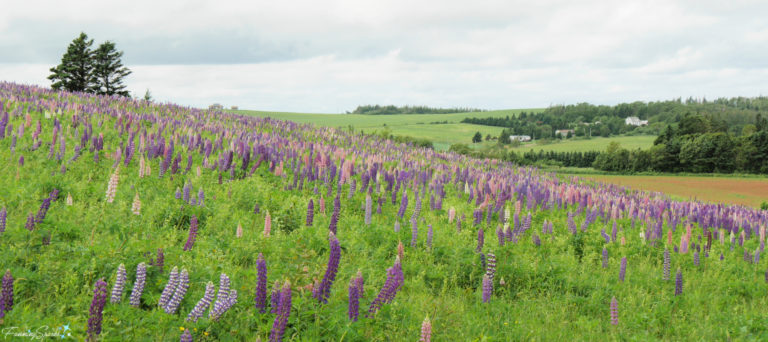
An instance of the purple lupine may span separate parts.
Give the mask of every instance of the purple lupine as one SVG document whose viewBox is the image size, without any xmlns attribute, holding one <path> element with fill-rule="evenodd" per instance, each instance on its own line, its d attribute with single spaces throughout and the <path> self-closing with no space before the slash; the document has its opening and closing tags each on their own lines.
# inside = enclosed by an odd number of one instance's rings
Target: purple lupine
<svg viewBox="0 0 768 342">
<path fill-rule="evenodd" d="M 290 316 L 292 295 L 290 282 L 287 279 L 280 293 L 280 298 L 278 310 L 270 335 L 270 342 L 278 342 L 282 341 L 289 316 Z"/>
<path fill-rule="evenodd" d="M 699 266 L 699 262 L 700 260 L 699 256 L 699 252 L 697 251 L 695 251 L 693 257 L 695 266 Z"/>
<path fill-rule="evenodd" d="M 487 273 L 483 276 L 482 283 L 482 302 L 485 303 L 489 302 L 492 295 L 493 289 L 493 285 L 492 280 Z"/>
<path fill-rule="evenodd" d="M 190 331 L 189 330 L 185 330 L 180 337 L 180 342 L 193 342 L 193 338 Z"/>
<path fill-rule="evenodd" d="M 675 284 L 675 296 L 681 295 L 683 291 L 683 277 L 682 272 L 678 267 Z"/>
<path fill-rule="evenodd" d="M 538 248 L 541 244 L 541 241 L 539 236 L 537 235 L 539 234 L 533 234 L 532 238 L 534 245 L 536 245 Z"/>
<path fill-rule="evenodd" d="M 626 257 L 623 257 L 621 260 L 620 270 L 619 275 L 619 280 L 623 282 L 625 277 L 627 262 Z"/>
<path fill-rule="evenodd" d="M 170 272 L 169 279 L 164 289 L 161 294 L 158 304 L 159 307 L 165 309 L 168 305 L 168 303 L 176 289 L 178 285 L 179 281 L 179 276 L 178 267 L 174 267 Z"/>
<path fill-rule="evenodd" d="M 262 253 L 260 252 L 256 263 L 257 265 L 257 284 L 255 294 L 255 307 L 259 312 L 264 313 L 266 310 L 266 303 L 267 281 L 267 265 Z"/>
<path fill-rule="evenodd" d="M 428 225 L 427 237 L 426 242 L 427 248 L 431 248 L 432 247 L 433 231 L 432 225 Z"/>
<path fill-rule="evenodd" d="M 666 248 L 664 253 L 663 270 L 663 280 L 667 281 L 670 280 L 670 253 L 668 248 Z"/>
<path fill-rule="evenodd" d="M 276 314 L 278 311 L 279 304 L 280 300 L 280 291 L 281 289 L 279 281 L 275 281 L 271 294 L 270 299 L 270 313 Z M 316 283 L 315 286 L 319 286 Z"/>
<path fill-rule="evenodd" d="M 395 233 L 399 233 L 400 229 L 400 225 L 399 221 L 396 220 L 395 224 L 394 225 L 394 231 Z"/>
<path fill-rule="evenodd" d="M 477 243 L 476 252 L 480 252 L 482 250 L 484 242 L 484 232 L 482 227 L 480 227 L 478 231 L 477 239 Z"/>
<path fill-rule="evenodd" d="M 205 203 L 205 194 L 202 188 L 200 190 L 199 188 L 198 194 L 197 205 L 200 206 L 205 206 L 204 201 Z"/>
<path fill-rule="evenodd" d="M 30 231 L 33 231 L 35 226 L 35 218 L 32 213 L 29 213 L 25 226 L 26 229 Z"/>
<path fill-rule="evenodd" d="M 378 295 L 371 303 L 368 312 L 369 317 L 375 314 L 380 309 L 383 304 L 391 302 L 400 288 L 402 287 L 404 281 L 401 262 L 399 257 L 397 257 L 393 266 L 387 269 L 387 278 Z"/>
<path fill-rule="evenodd" d="M 408 203 L 408 199 L 406 191 L 403 191 L 403 194 L 401 200 L 400 207 L 397 214 L 400 219 L 402 219 L 404 215 L 407 208 Z"/>
<path fill-rule="evenodd" d="M 209 317 L 213 318 L 215 314 L 219 314 L 224 312 L 230 295 L 230 278 L 226 274 L 222 273 L 220 276 L 219 291 L 218 289 L 217 297 L 212 309 L 209 313 Z"/>
<path fill-rule="evenodd" d="M 351 321 L 357 321 L 359 314 L 359 299 L 360 295 L 358 286 L 354 277 L 350 282 L 349 286 L 349 290 L 348 316 Z"/>
<path fill-rule="evenodd" d="M 420 342 L 430 342 L 431 340 L 431 336 L 432 326 L 428 316 L 427 316 L 423 322 L 422 324 L 421 331 L 421 335 L 419 341 Z"/>
<path fill-rule="evenodd" d="M 502 228 L 501 227 L 497 227 L 497 232 L 496 230 L 499 246 L 499 247 L 503 247 L 504 246 L 505 238 L 504 232 Z"/>
<path fill-rule="evenodd" d="M 190 219 L 190 228 L 189 232 L 188 239 L 183 249 L 184 251 L 188 251 L 191 250 L 195 242 L 197 234 L 198 228 L 198 221 L 196 216 L 192 215 Z"/>
<path fill-rule="evenodd" d="M 137 265 L 136 278 L 132 292 L 130 298 L 130 305 L 137 307 L 140 305 L 140 300 L 142 293 L 144 289 L 146 277 L 146 264 L 142 262 Z"/>
<path fill-rule="evenodd" d="M 204 295 L 198 302 L 188 316 L 187 321 L 197 322 L 198 319 L 202 317 L 204 312 L 210 305 L 213 299 L 215 292 L 215 285 L 211 282 L 207 282 L 206 289 Z"/>
<path fill-rule="evenodd" d="M 496 271 L 496 258 L 494 253 L 490 252 L 488 252 L 486 260 L 487 260 L 486 265 L 486 275 L 488 275 L 492 282 L 493 278 L 494 279 Z"/>
<path fill-rule="evenodd" d="M 608 266 L 608 257 L 609 257 L 607 248 L 604 247 L 602 251 L 602 266 L 603 268 L 607 268 Z"/>
<path fill-rule="evenodd" d="M 4 307 L 4 312 L 12 311 L 14 302 L 14 279 L 11 274 L 10 269 L 7 269 L 2 279 L 2 300 Z"/>
<path fill-rule="evenodd" d="M 162 248 L 158 248 L 157 251 L 157 256 L 154 265 L 158 268 L 160 273 L 163 273 L 164 263 L 164 252 Z"/>
<path fill-rule="evenodd" d="M 116 274 L 116 280 L 112 290 L 111 294 L 110 303 L 119 303 L 121 300 L 125 282 L 127 277 L 126 274 L 126 270 L 124 264 L 121 263 L 118 267 Z"/>
<path fill-rule="evenodd" d="M 185 183 L 184 187 L 183 188 L 183 201 L 189 203 L 191 198 L 191 186 L 189 183 Z"/>
<path fill-rule="evenodd" d="M 180 199 L 182 198 L 182 194 L 180 189 L 177 186 L 175 193 L 175 197 L 176 199 Z"/>
<path fill-rule="evenodd" d="M 96 340 L 102 329 L 102 317 L 103 309 L 106 303 L 107 291 L 107 283 L 102 279 L 100 279 L 95 283 L 94 288 L 93 297 L 89 312 L 88 326 L 87 331 L 87 340 L 92 341 Z"/>
<path fill-rule="evenodd" d="M 306 226 L 312 226 L 313 222 L 314 214 L 314 204 L 312 199 L 310 199 L 307 207 L 306 222 Z"/>
<path fill-rule="evenodd" d="M 617 298 L 613 297 L 610 304 L 610 310 L 611 324 L 614 325 L 618 325 L 618 305 Z"/>
<path fill-rule="evenodd" d="M 7 211 L 5 207 L 4 206 L 1 210 L 0 208 L 0 234 L 4 233 L 6 226 L 7 215 Z"/>
<path fill-rule="evenodd" d="M 174 314 L 178 308 L 186 293 L 189 287 L 189 277 L 187 269 L 182 269 L 181 273 L 180 273 L 178 286 L 176 288 L 173 295 L 165 308 L 165 312 L 169 314 Z"/>
<path fill-rule="evenodd" d="M 329 233 L 329 245 L 330 243 L 329 259 L 326 272 L 320 284 L 319 288 L 314 289 L 313 297 L 322 303 L 327 303 L 331 287 L 335 279 L 338 268 L 340 262 L 341 250 L 339 242 L 334 233 Z"/>
<path fill-rule="evenodd" d="M 329 229 L 333 234 L 336 234 L 337 230 L 337 226 L 339 218 L 340 212 L 340 199 L 337 195 L 334 200 L 334 207 L 332 215 L 330 220 Z"/>
<path fill-rule="evenodd" d="M 414 218 L 411 219 L 412 230 L 412 234 L 411 247 L 415 247 L 417 243 L 418 231 L 417 222 L 418 221 Z"/>
</svg>

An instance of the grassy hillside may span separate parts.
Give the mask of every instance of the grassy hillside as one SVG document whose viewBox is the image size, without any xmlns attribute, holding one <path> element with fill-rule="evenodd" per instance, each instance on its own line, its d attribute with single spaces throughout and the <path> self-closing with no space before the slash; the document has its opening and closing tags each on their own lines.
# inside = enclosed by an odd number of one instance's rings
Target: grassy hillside
<svg viewBox="0 0 768 342">
<path fill-rule="evenodd" d="M 414 341 L 420 338 L 423 322 L 430 322 L 432 341 L 603 340 L 768 340 L 765 270 L 768 264 L 760 255 L 768 213 L 745 207 L 673 201 L 661 193 L 647 193 L 508 164 L 408 146 L 357 133 L 266 118 L 205 111 L 167 104 L 53 91 L 37 87 L 0 83 L 0 257 L 4 270 L 1 302 L 3 335 L 19 341 L 28 330 L 74 340 L 127 341 L 177 341 L 183 333 L 198 341 Z"/>
<path fill-rule="evenodd" d="M 523 111 L 530 111 L 539 109 L 515 109 L 513 110 L 503 110 L 449 114 L 420 114 L 398 115 L 370 115 L 348 114 L 311 114 L 276 112 L 253 111 L 241 110 L 231 112 L 240 114 L 288 120 L 301 123 L 310 123 L 320 126 L 342 128 L 347 129 L 350 125 L 357 131 L 361 130 L 367 133 L 388 130 L 391 134 L 400 135 L 405 135 L 432 140 L 437 149 L 445 150 L 453 143 L 466 143 L 471 145 L 471 137 L 478 131 L 484 135 L 498 136 L 503 129 L 498 127 L 459 123 L 465 117 L 500 117 L 511 116 Z M 445 120 L 449 124 L 443 124 Z M 440 124 L 433 124 L 440 121 Z"/>
<path fill-rule="evenodd" d="M 611 142 L 617 142 L 621 144 L 621 147 L 632 150 L 635 149 L 646 149 L 651 147 L 656 137 L 652 136 L 641 135 L 639 136 L 621 136 L 604 138 L 602 137 L 596 137 L 589 139 L 584 139 L 576 138 L 564 140 L 556 140 L 548 144 L 539 144 L 535 142 L 523 144 L 515 148 L 515 152 L 526 152 L 530 150 L 538 151 L 573 152 L 600 151 L 604 151 Z"/>
</svg>

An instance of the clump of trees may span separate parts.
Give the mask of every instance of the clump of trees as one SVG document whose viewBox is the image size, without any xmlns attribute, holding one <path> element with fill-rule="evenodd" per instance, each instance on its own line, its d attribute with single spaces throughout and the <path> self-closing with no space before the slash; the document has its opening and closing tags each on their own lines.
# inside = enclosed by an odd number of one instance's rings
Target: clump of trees
<svg viewBox="0 0 768 342">
<path fill-rule="evenodd" d="M 688 114 L 676 125 L 668 125 L 654 142 L 654 146 L 647 150 L 639 150 L 630 151 L 621 147 L 616 143 L 611 143 L 605 152 L 597 157 L 593 166 L 597 169 L 608 171 L 629 172 L 652 171 L 664 172 L 725 173 L 738 172 L 768 174 L 768 121 L 760 114 L 755 115 L 753 123 L 743 125 L 739 135 L 734 134 L 725 120 L 700 114 Z"/>
<path fill-rule="evenodd" d="M 445 114 L 454 113 L 477 112 L 485 111 L 484 110 L 472 108 L 436 108 L 425 106 L 406 106 L 400 107 L 392 105 L 380 106 L 382 105 L 362 105 L 364 106 L 359 106 L 350 114 L 381 115 L 410 114 Z"/>
<path fill-rule="evenodd" d="M 52 81 L 51 87 L 56 90 L 65 90 L 73 92 L 83 92 L 104 95 L 130 96 L 123 82 L 125 77 L 131 74 L 130 70 L 122 64 L 121 59 L 123 52 L 117 50 L 113 42 L 107 41 L 99 45 L 95 50 L 90 49 L 94 42 L 83 32 L 71 42 L 61 60 L 60 64 L 50 69 L 51 73 L 48 79 Z M 148 91 L 145 97 L 149 96 Z"/>
</svg>

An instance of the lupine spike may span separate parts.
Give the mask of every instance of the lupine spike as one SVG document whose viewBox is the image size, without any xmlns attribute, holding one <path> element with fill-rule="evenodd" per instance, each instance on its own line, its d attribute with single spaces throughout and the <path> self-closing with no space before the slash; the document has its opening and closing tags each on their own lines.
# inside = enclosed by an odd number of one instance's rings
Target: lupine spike
<svg viewBox="0 0 768 342">
<path fill-rule="evenodd" d="M 190 219 L 190 227 L 189 232 L 188 239 L 183 249 L 185 251 L 190 251 L 193 247 L 196 240 L 197 233 L 198 229 L 198 221 L 196 216 L 192 215 Z"/>
<path fill-rule="evenodd" d="M 483 277 L 482 284 L 482 302 L 485 303 L 489 302 L 492 295 L 493 289 L 493 285 L 491 277 L 487 274 L 486 273 Z"/>
<path fill-rule="evenodd" d="M 210 305 L 213 299 L 215 291 L 215 285 L 211 282 L 207 282 L 206 289 L 203 298 L 201 298 L 187 317 L 187 321 L 197 322 L 198 319 L 202 317 L 204 312 Z"/>
<path fill-rule="evenodd" d="M 105 306 L 107 294 L 107 283 L 102 279 L 100 279 L 95 283 L 94 288 L 93 297 L 89 312 L 87 335 L 87 340 L 91 341 L 95 341 L 100 334 L 102 329 L 103 308 Z"/>
<path fill-rule="evenodd" d="M 682 272 L 678 267 L 675 284 L 675 296 L 681 295 L 683 292 L 683 277 Z"/>
<path fill-rule="evenodd" d="M 602 253 L 602 266 L 603 268 L 607 268 L 608 266 L 608 257 L 609 257 L 607 248 L 605 247 L 604 246 Z"/>
<path fill-rule="evenodd" d="M 291 301 L 292 295 L 290 282 L 286 280 L 285 284 L 284 284 L 280 293 L 280 298 L 278 310 L 270 335 L 270 342 L 280 342 L 282 340 L 290 313 L 291 309 Z"/>
<path fill-rule="evenodd" d="M 319 288 L 316 288 L 313 294 L 314 298 L 323 303 L 327 303 L 331 287 L 335 279 L 338 268 L 340 262 L 341 250 L 339 242 L 334 233 L 329 233 L 329 242 L 330 246 L 328 266 L 327 267 L 326 272 L 320 284 Z"/>
<path fill-rule="evenodd" d="M 171 271 L 169 276 L 169 280 L 161 294 L 158 305 L 161 308 L 166 308 L 171 297 L 176 290 L 179 280 L 179 276 L 178 267 L 174 267 Z"/>
<path fill-rule="evenodd" d="M 264 229 L 263 233 L 264 237 L 270 237 L 271 227 L 271 217 L 269 211 L 267 210 L 265 217 Z"/>
<path fill-rule="evenodd" d="M 256 263 L 257 265 L 257 283 L 255 297 L 255 307 L 259 312 L 264 313 L 266 310 L 266 302 L 267 280 L 267 265 L 262 253 L 260 252 Z"/>
<path fill-rule="evenodd" d="M 180 342 L 193 342 L 193 338 L 190 331 L 189 330 L 185 330 L 180 337 Z"/>
<path fill-rule="evenodd" d="M 610 304 L 610 310 L 611 324 L 614 325 L 618 325 L 618 305 L 617 298 L 613 297 Z"/>
<path fill-rule="evenodd" d="M 12 311 L 14 303 L 14 278 L 11 273 L 10 269 L 7 269 L 2 279 L 2 297 L 0 300 L 2 300 L 4 307 L 4 312 Z"/>
<path fill-rule="evenodd" d="M 142 262 L 137 265 L 136 278 L 130 299 L 130 305 L 137 307 L 140 305 L 140 299 L 144 288 L 146 276 L 146 264 Z"/>
<path fill-rule="evenodd" d="M 125 266 L 121 263 L 118 267 L 116 274 L 116 280 L 112 290 L 111 294 L 110 303 L 119 303 L 121 300 L 125 282 L 127 277 L 126 272 Z"/>
<path fill-rule="evenodd" d="M 432 326 L 428 316 L 426 316 L 422 324 L 421 331 L 421 336 L 419 342 L 430 342 L 431 340 L 431 336 Z"/>
<path fill-rule="evenodd" d="M 670 280 L 670 253 L 668 248 L 666 248 L 664 253 L 663 274 L 663 280 L 667 281 Z"/>
<path fill-rule="evenodd" d="M 176 288 L 172 297 L 165 308 L 165 312 L 169 314 L 174 314 L 178 308 L 185 295 L 187 290 L 189 287 L 189 276 L 187 270 L 183 269 L 180 274 L 179 278 L 179 282 Z"/>
<path fill-rule="evenodd" d="M 620 270 L 619 275 L 619 279 L 622 283 L 624 281 L 626 272 L 627 261 L 626 257 L 623 257 L 621 260 Z"/>
</svg>

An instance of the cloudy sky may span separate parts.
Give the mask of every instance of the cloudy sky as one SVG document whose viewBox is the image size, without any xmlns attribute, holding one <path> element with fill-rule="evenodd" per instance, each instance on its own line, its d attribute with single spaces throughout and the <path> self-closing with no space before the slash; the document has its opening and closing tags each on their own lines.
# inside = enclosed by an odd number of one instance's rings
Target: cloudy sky
<svg viewBox="0 0 768 342">
<path fill-rule="evenodd" d="M 430 0 L 242 1 L 30 1 L 7 3 L 0 12 L 0 80 L 49 86 L 48 69 L 58 63 L 68 44 L 83 30 L 97 43 L 111 39 L 124 54 L 123 61 L 134 73 L 126 80 L 132 94 L 143 95 L 148 88 L 157 100 L 202 107 L 214 102 L 261 110 L 336 113 L 354 109 L 359 104 L 429 105 L 439 107 L 471 107 L 491 109 L 545 107 L 551 104 L 585 102 L 608 104 L 638 100 L 647 101 L 692 97 L 758 96 L 768 94 L 768 1 L 581 1 L 476 1 Z"/>
</svg>

